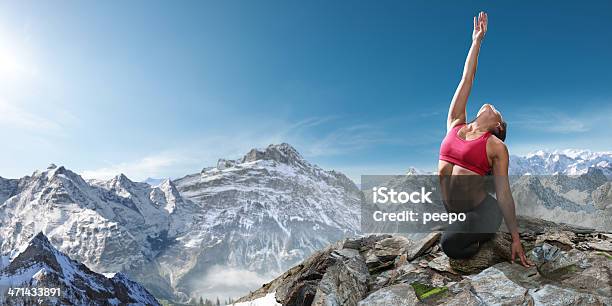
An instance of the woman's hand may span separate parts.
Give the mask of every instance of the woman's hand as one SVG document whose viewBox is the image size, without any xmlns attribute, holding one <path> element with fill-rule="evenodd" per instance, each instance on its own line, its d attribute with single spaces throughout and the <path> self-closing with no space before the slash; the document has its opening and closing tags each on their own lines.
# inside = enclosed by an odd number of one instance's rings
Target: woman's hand
<svg viewBox="0 0 612 306">
<path fill-rule="evenodd" d="M 481 42 L 484 37 L 487 30 L 488 21 L 488 17 L 486 13 L 482 12 L 480 12 L 478 16 L 479 17 L 474 16 L 474 27 L 472 37 L 473 41 L 477 41 Z"/>
<path fill-rule="evenodd" d="M 514 263 L 517 256 L 518 256 L 520 260 L 522 265 L 525 267 L 529 267 L 533 265 L 526 257 L 521 243 L 519 239 L 513 239 L 513 241 L 511 247 L 511 263 Z"/>
</svg>

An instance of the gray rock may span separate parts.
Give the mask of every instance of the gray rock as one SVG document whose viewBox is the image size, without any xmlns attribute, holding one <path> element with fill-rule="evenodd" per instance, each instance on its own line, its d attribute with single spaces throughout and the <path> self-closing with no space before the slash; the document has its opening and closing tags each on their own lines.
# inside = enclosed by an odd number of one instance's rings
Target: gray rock
<svg viewBox="0 0 612 306">
<path fill-rule="evenodd" d="M 479 299 L 476 295 L 469 290 L 464 290 L 459 293 L 441 302 L 439 305 L 448 306 L 468 306 L 487 305 Z"/>
<path fill-rule="evenodd" d="M 415 293 L 413 288 L 409 285 L 404 283 L 400 283 L 383 288 L 376 291 L 367 296 L 367 297 L 358 303 L 359 306 L 377 306 L 400 305 L 417 305 L 419 301 Z"/>
<path fill-rule="evenodd" d="M 397 258 L 402 255 L 406 255 L 406 260 L 411 261 L 425 253 L 429 249 L 436 244 L 440 236 L 440 232 L 433 232 L 435 233 L 430 233 L 423 238 L 417 241 L 414 241 L 402 236 L 394 236 L 383 239 L 375 243 L 374 247 L 365 254 L 367 265 L 371 272 L 378 272 L 392 268 Z"/>
<path fill-rule="evenodd" d="M 545 285 L 541 288 L 535 289 L 530 289 L 528 293 L 532 300 L 534 305 L 552 305 L 559 306 L 568 305 L 566 306 L 575 305 L 608 305 L 612 304 L 612 299 L 608 297 L 604 297 L 559 287 L 552 285 Z"/>
<path fill-rule="evenodd" d="M 612 260 L 607 257 L 607 256 L 596 253 L 584 253 L 573 250 L 568 254 L 573 260 L 578 261 L 584 256 L 584 263 L 580 263 L 585 269 L 576 269 L 576 271 L 565 275 L 565 278 L 560 281 L 560 285 L 564 287 L 573 288 L 578 291 L 588 292 L 607 297 L 612 297 Z"/>
<path fill-rule="evenodd" d="M 415 280 L 423 280 L 427 279 L 427 276 L 419 275 L 425 271 L 412 263 L 406 263 L 393 269 L 384 271 L 376 275 L 372 275 L 370 282 L 370 291 L 375 291 L 387 285 L 399 282 L 405 282 L 409 283 Z"/>
<path fill-rule="evenodd" d="M 386 270 L 391 268 L 394 266 L 396 258 L 405 253 L 414 246 L 414 242 L 407 238 L 402 236 L 393 236 L 391 237 L 382 239 L 375 243 L 372 249 L 365 252 L 365 260 L 368 268 L 372 273 Z"/>
<path fill-rule="evenodd" d="M 427 250 L 435 244 L 437 243 L 441 235 L 441 232 L 434 232 L 430 233 L 425 237 L 416 242 L 408 251 L 408 260 L 410 261 L 422 255 Z"/>
<path fill-rule="evenodd" d="M 477 273 L 500 262 L 509 261 L 510 257 L 510 248 L 511 244 L 510 239 L 507 235 L 497 233 L 493 240 L 488 241 L 481 245 L 479 250 L 473 257 L 466 259 L 450 259 L 449 261 L 450 265 L 454 270 L 464 274 L 472 274 Z"/>
<path fill-rule="evenodd" d="M 276 299 L 284 305 L 310 305 L 315 297 L 319 283 L 329 267 L 334 261 L 331 255 L 336 249 L 336 244 L 329 247 L 312 255 L 301 264 L 294 267 L 276 279 L 269 283 L 264 285 L 261 289 L 242 299 L 243 300 L 248 300 L 264 296 L 269 292 L 276 291 Z"/>
<path fill-rule="evenodd" d="M 487 304 L 498 305 L 518 305 L 523 303 L 527 290 L 509 279 L 503 272 L 495 267 L 491 267 L 475 275 L 467 277 L 471 283 L 474 291 L 481 300 Z"/>
<path fill-rule="evenodd" d="M 509 279 L 515 283 L 523 287 L 528 289 L 541 287 L 543 283 L 550 281 L 540 275 L 537 269 L 534 265 L 528 268 L 516 263 L 512 264 L 508 262 L 504 262 L 494 265 L 493 267 L 499 270 Z"/>
<path fill-rule="evenodd" d="M 349 249 L 342 249 L 336 251 L 331 254 L 335 261 L 333 265 L 329 267 L 320 282 L 317 289 L 312 305 L 318 306 L 329 305 L 339 305 L 354 306 L 364 297 L 367 290 L 367 283 L 369 275 L 365 262 L 357 250 Z"/>
<path fill-rule="evenodd" d="M 383 239 L 379 241 L 375 244 L 374 249 L 371 253 L 375 256 L 380 260 L 385 261 L 392 260 L 396 257 L 406 252 L 414 246 L 414 242 L 406 237 L 400 236 L 395 236 Z"/>
<path fill-rule="evenodd" d="M 395 273 L 389 283 L 410 283 L 417 282 L 426 284 L 430 284 L 432 274 L 425 269 L 421 267 L 412 264 L 410 265 L 406 265 L 392 271 Z M 440 285 L 439 283 L 435 285 Z"/>
<path fill-rule="evenodd" d="M 546 243 L 554 245 L 563 250 L 567 250 L 571 249 L 574 245 L 572 240 L 576 239 L 576 235 L 572 232 L 568 231 L 554 231 L 550 232 L 547 232 L 543 234 L 538 236 L 535 243 L 536 245 L 540 245 Z"/>
<path fill-rule="evenodd" d="M 569 257 L 567 253 L 559 248 L 550 244 L 544 243 L 543 245 L 537 246 L 526 255 L 537 267 L 539 273 L 543 276 L 550 279 L 560 279 L 565 275 L 572 272 L 576 269 L 576 261 Z"/>
<path fill-rule="evenodd" d="M 447 272 L 455 274 L 457 274 L 457 272 L 452 268 L 450 264 L 449 257 L 444 254 L 441 254 L 441 255 L 428 262 L 428 266 L 433 269 L 439 271 L 443 272 Z"/>
<path fill-rule="evenodd" d="M 608 252 L 612 252 L 612 241 L 597 241 L 595 242 L 588 242 L 587 244 L 591 249 Z"/>
<path fill-rule="evenodd" d="M 539 235 L 547 232 L 564 231 L 570 231 L 576 234 L 585 234 L 592 233 L 595 231 L 593 228 L 563 223 L 559 223 L 546 220 L 538 218 L 531 217 L 523 215 L 518 215 L 517 220 L 519 224 L 519 232 L 522 233 L 538 234 Z M 503 223 L 502 228 L 503 232 L 509 232 Z"/>
</svg>

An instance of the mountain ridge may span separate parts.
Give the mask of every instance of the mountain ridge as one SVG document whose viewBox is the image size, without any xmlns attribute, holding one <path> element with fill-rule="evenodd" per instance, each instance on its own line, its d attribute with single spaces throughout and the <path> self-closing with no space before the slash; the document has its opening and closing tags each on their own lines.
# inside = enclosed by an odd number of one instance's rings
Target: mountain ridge
<svg viewBox="0 0 612 306">
<path fill-rule="evenodd" d="M 109 277 L 93 272 L 86 266 L 70 258 L 56 249 L 41 231 L 32 238 L 26 246 L 8 258 L 4 258 L 0 267 L 0 301 L 5 305 L 23 305 L 40 301 L 47 305 L 154 305 L 160 305 L 154 297 L 141 285 L 132 281 L 122 274 L 117 273 Z M 52 296 L 35 297 L 30 294 L 18 295 L 11 291 L 18 287 L 23 288 L 52 288 L 54 292 L 59 289 L 59 294 Z"/>
<path fill-rule="evenodd" d="M 123 271 L 149 288 L 157 296 L 185 301 L 202 293 L 203 288 L 215 288 L 240 294 L 239 290 L 208 275 L 222 275 L 226 273 L 257 273 L 256 282 L 262 277 L 269 279 L 334 241 L 359 234 L 359 205 L 363 195 L 355 183 L 342 173 L 334 170 L 325 170 L 307 161 L 289 144 L 284 143 L 251 150 L 235 160 L 219 159 L 216 165 L 174 180 L 166 179 L 154 186 L 143 182 L 134 182 L 122 173 L 108 180 L 87 180 L 62 166 L 51 165 L 46 169 L 18 179 L 0 179 L 0 253 L 10 252 L 40 231 L 47 233 L 51 242 L 68 255 L 86 264 L 95 271 L 104 273 Z M 597 171 L 591 171 L 601 165 L 598 160 L 594 167 L 586 167 L 586 161 L 571 169 L 588 169 L 576 178 L 559 180 L 551 178 L 538 184 L 553 191 L 534 194 L 550 205 L 554 199 L 562 199 L 567 207 L 555 207 L 549 218 L 560 218 L 582 223 L 591 222 L 586 212 L 612 212 L 612 205 L 608 205 L 610 194 L 610 183 L 595 187 L 601 177 Z M 533 198 L 533 188 L 528 186 L 524 193 L 526 198 Z M 596 155 L 576 152 L 573 156 L 583 158 Z M 407 175 L 424 174 L 416 169 L 409 169 Z M 544 213 L 534 206 L 530 214 Z M 606 223 L 605 216 L 595 221 Z M 543 161 L 555 163 L 553 157 Z"/>
<path fill-rule="evenodd" d="M 587 173 L 590 168 L 598 168 L 602 169 L 605 176 L 612 179 L 612 151 L 601 151 L 597 152 L 588 150 L 572 149 L 564 149 L 562 150 L 540 150 L 532 152 L 522 156 L 512 155 L 510 158 L 509 175 L 522 175 L 526 174 L 539 175 L 552 175 L 556 174 L 575 175 L 579 175 Z"/>
<path fill-rule="evenodd" d="M 248 151 L 242 158 L 174 180 L 165 180 L 156 186 L 132 181 L 122 173 L 108 180 L 87 180 L 62 166 L 53 166 L 16 180 L 0 180 L 0 249 L 5 253 L 16 248 L 40 231 L 49 234 L 51 242 L 63 251 L 92 267 L 96 271 L 106 273 L 124 271 L 149 288 L 158 296 L 186 301 L 202 286 L 194 281 L 219 265 L 261 272 L 280 271 L 327 243 L 357 232 L 359 227 L 357 209 L 361 193 L 353 182 L 341 173 L 324 170 L 304 160 L 295 149 L 286 143 Z M 266 232 L 267 236 L 254 236 L 252 232 Z"/>
</svg>

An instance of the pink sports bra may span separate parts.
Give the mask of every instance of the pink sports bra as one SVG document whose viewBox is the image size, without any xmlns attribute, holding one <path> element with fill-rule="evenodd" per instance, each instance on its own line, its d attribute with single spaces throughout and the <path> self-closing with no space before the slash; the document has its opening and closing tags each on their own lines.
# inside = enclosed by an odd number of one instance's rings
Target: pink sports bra
<svg viewBox="0 0 612 306">
<path fill-rule="evenodd" d="M 439 159 L 445 161 L 455 164 L 481 175 L 485 175 L 490 172 L 491 168 L 487 157 L 486 146 L 488 138 L 491 134 L 488 131 L 476 139 L 472 140 L 466 140 L 459 137 L 457 133 L 461 127 L 465 126 L 465 123 L 461 124 L 458 124 L 449 131 L 441 143 L 440 150 Z"/>
</svg>

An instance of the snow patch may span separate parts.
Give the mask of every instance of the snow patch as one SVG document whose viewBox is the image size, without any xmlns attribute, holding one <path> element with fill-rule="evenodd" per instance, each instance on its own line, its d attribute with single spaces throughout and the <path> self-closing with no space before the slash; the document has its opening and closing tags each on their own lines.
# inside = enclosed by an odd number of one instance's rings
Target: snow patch
<svg viewBox="0 0 612 306">
<path fill-rule="evenodd" d="M 263 297 L 250 301 L 231 304 L 233 306 L 281 306 L 281 304 L 277 302 L 275 296 L 275 292 L 271 293 L 270 293 Z"/>
</svg>

